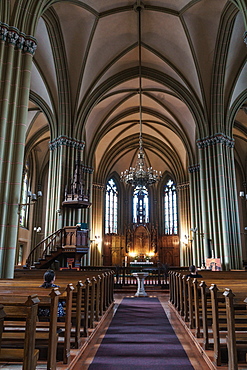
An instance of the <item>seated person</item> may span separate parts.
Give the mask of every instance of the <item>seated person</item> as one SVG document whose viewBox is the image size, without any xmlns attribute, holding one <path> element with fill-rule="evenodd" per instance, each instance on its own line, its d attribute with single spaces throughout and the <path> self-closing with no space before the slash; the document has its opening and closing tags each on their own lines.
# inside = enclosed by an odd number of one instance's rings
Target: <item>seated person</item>
<svg viewBox="0 0 247 370">
<path fill-rule="evenodd" d="M 55 280 L 55 272 L 53 270 L 49 270 L 45 272 L 44 277 L 44 281 L 42 285 L 40 287 L 48 288 L 53 287 L 59 287 L 59 286 L 54 284 Z"/>
<path fill-rule="evenodd" d="M 196 278 L 202 278 L 202 275 L 198 274 L 197 271 L 197 267 L 196 269 L 195 265 L 191 265 L 189 268 L 190 273 L 186 275 L 186 279 L 187 277 Z"/>
<path fill-rule="evenodd" d="M 48 288 L 59 287 L 58 285 L 54 284 L 55 280 L 55 274 L 53 270 L 49 270 L 45 272 L 44 277 L 44 281 L 42 285 L 40 285 L 40 288 Z M 38 316 L 41 317 L 47 317 L 47 319 L 50 315 L 50 309 L 45 307 L 39 307 L 38 312 Z M 58 309 L 57 314 L 58 318 L 65 316 L 65 312 L 63 306 L 64 302 L 60 302 L 59 300 L 58 305 Z"/>
</svg>

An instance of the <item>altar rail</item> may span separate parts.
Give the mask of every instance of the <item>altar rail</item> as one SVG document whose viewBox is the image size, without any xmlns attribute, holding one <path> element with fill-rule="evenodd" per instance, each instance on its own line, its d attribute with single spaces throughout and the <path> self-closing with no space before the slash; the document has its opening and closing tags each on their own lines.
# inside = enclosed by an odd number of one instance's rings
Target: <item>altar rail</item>
<svg viewBox="0 0 247 370">
<path fill-rule="evenodd" d="M 144 282 L 144 286 L 156 286 L 163 287 L 167 286 L 168 282 L 168 272 L 163 269 L 149 266 L 147 267 L 131 266 L 129 267 L 117 267 L 115 270 L 115 287 L 118 288 L 125 287 L 123 286 L 137 285 L 137 280 L 132 274 L 132 273 L 137 272 L 147 272 L 150 274 L 145 278 Z"/>
<path fill-rule="evenodd" d="M 150 276 L 146 277 L 144 282 L 145 286 L 151 286 L 163 288 L 167 288 L 169 285 L 169 277 L 168 272 L 172 270 L 173 271 L 184 269 L 180 267 L 175 267 L 163 268 L 155 266 L 130 266 L 126 267 L 122 266 L 112 266 L 108 267 L 104 266 L 100 267 L 98 266 L 96 267 L 88 266 L 86 267 L 82 267 L 82 271 L 83 270 L 105 269 L 109 268 L 115 272 L 114 279 L 114 289 L 120 289 L 129 286 L 137 286 L 137 282 L 136 278 L 132 276 L 132 272 L 148 272 Z M 188 271 L 188 266 L 183 268 Z"/>
</svg>

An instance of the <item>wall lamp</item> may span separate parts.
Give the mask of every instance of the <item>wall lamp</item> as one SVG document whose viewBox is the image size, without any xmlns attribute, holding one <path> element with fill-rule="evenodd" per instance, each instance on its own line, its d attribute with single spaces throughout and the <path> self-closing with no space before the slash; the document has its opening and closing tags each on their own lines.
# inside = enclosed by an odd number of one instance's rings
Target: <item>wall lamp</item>
<svg viewBox="0 0 247 370">
<path fill-rule="evenodd" d="M 36 193 L 38 194 L 33 193 L 30 191 L 27 192 L 27 197 L 28 197 L 30 201 L 26 203 L 19 203 L 18 206 L 18 214 L 20 214 L 20 212 L 23 207 L 30 206 L 36 203 L 38 199 L 38 198 L 42 197 L 42 191 L 40 190 Z"/>
<path fill-rule="evenodd" d="M 247 193 L 243 192 L 245 191 L 240 191 L 239 196 L 243 199 L 247 200 Z"/>
<path fill-rule="evenodd" d="M 38 233 L 40 233 L 42 229 L 40 228 L 42 227 L 34 227 L 34 229 L 32 229 Z"/>
<path fill-rule="evenodd" d="M 100 236 L 96 236 L 95 234 L 95 239 L 91 239 L 90 241 L 91 243 L 95 242 L 96 245 L 97 243 L 97 245 L 102 242 L 102 238 Z"/>
</svg>

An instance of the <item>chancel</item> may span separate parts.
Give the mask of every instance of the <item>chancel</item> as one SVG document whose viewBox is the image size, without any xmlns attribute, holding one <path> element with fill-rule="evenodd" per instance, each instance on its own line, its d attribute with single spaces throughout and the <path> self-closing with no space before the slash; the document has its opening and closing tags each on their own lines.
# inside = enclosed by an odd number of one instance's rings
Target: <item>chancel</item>
<svg viewBox="0 0 247 370">
<path fill-rule="evenodd" d="M 133 366 L 125 361 L 130 357 L 137 368 L 146 365 L 140 354 L 145 346 L 147 363 L 151 364 L 154 355 L 159 367 L 195 369 L 224 365 L 234 370 L 246 359 L 247 339 L 236 332 L 239 327 L 245 333 L 245 283 L 247 266 L 247 0 L 107 0 L 0 0 L 0 297 L 0 365 L 12 367 L 15 362 L 26 370 L 42 367 L 52 369 L 79 368 L 86 365 L 90 370 Z M 113 338 L 111 359 L 103 352 L 112 336 L 107 334 L 98 355 L 90 351 L 98 347 L 108 325 L 119 329 L 123 324 L 122 336 Z M 170 335 L 179 346 L 177 334 L 179 330 L 181 360 L 169 354 L 166 335 Z M 54 270 L 54 280 L 48 290 L 41 287 L 46 270 Z M 199 270 L 204 282 L 185 278 L 191 266 Z M 162 337 L 161 347 L 155 349 L 151 344 L 158 340 L 159 326 L 170 331 Z M 208 309 L 219 303 L 224 306 L 223 318 L 217 321 L 220 311 Z M 243 315 L 237 324 L 226 319 L 235 315 L 235 310 Z M 153 310 L 162 311 L 166 316 L 162 323 Z M 142 342 L 140 324 L 145 332 L 146 343 Z M 116 344 L 125 341 L 127 353 Z M 110 319 L 115 310 L 123 314 L 122 324 L 120 314 Z M 148 321 L 156 331 L 150 336 Z M 139 276 L 141 294 L 136 295 Z M 62 304 L 64 315 L 56 317 Z M 135 333 L 133 324 L 136 320 L 139 331 Z M 231 335 L 224 334 L 223 325 Z"/>
</svg>

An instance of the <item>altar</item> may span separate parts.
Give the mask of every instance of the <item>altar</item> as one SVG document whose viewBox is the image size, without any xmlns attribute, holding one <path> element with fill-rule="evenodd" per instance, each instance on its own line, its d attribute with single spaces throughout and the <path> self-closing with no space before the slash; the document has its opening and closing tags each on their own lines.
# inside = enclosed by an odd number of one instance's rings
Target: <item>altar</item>
<svg viewBox="0 0 247 370">
<path fill-rule="evenodd" d="M 151 261 L 146 262 L 142 261 L 132 261 L 134 262 L 130 262 L 130 266 L 133 267 L 148 267 L 153 266 L 153 262 Z"/>
</svg>

